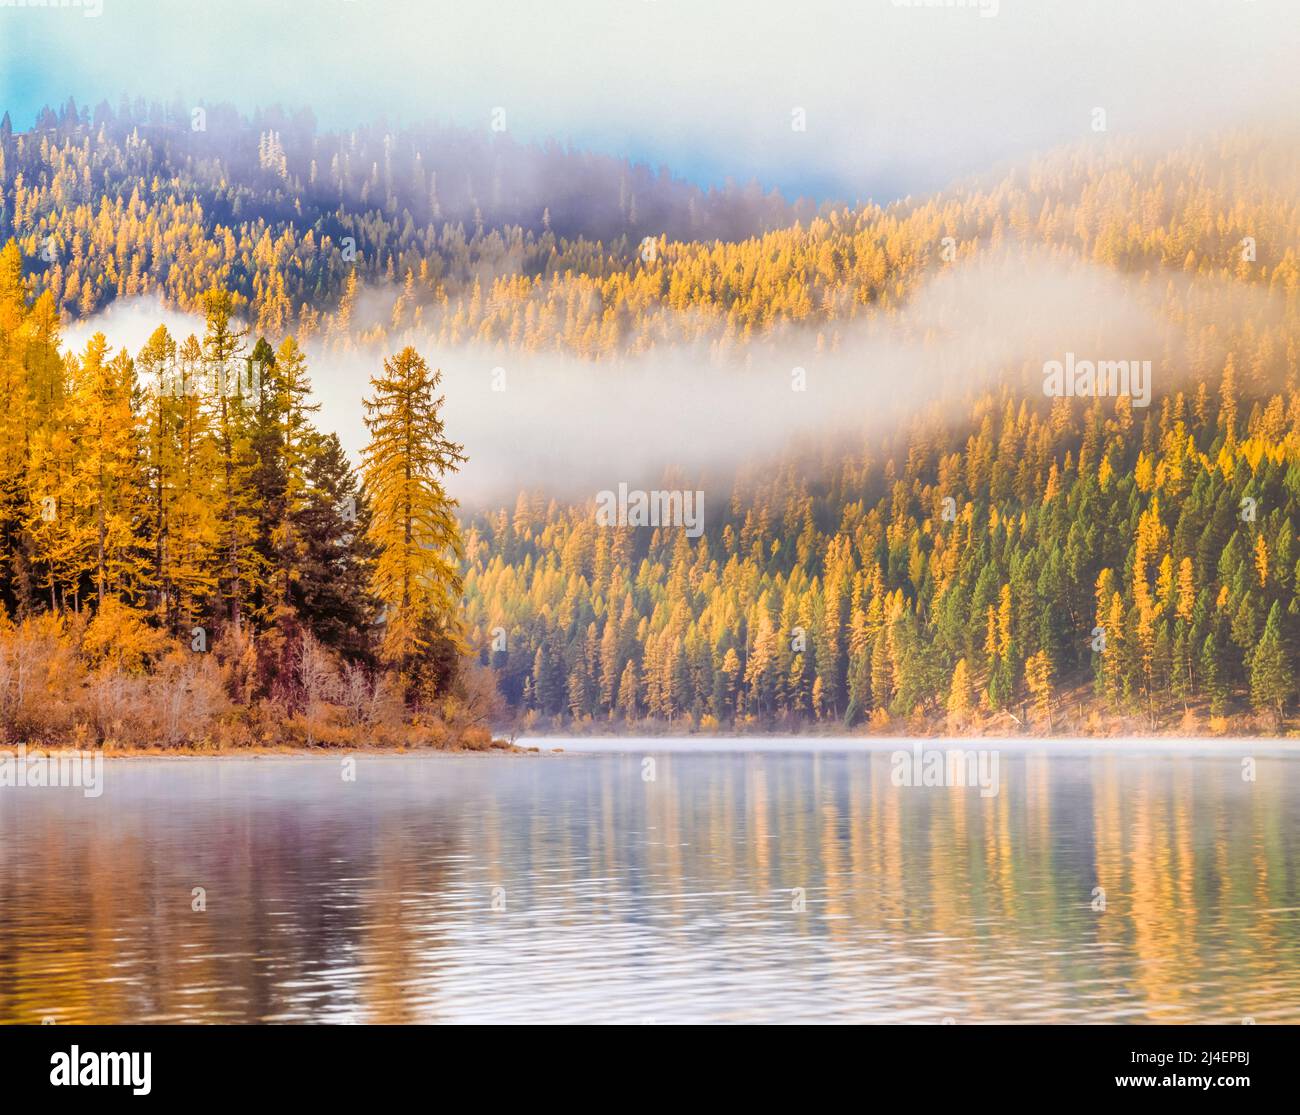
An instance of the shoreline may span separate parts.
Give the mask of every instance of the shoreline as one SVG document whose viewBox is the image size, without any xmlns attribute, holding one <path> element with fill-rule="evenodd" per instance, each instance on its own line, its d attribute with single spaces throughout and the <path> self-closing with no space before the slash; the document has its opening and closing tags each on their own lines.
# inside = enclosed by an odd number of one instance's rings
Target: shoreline
<svg viewBox="0 0 1300 1115">
<path fill-rule="evenodd" d="M 352 757 L 402 759 L 439 757 L 506 756 L 514 758 L 568 756 L 654 751 L 678 754 L 737 754 L 784 753 L 821 754 L 883 753 L 918 748 L 925 750 L 990 750 L 1058 752 L 1073 757 L 1111 753 L 1158 753 L 1166 756 L 1244 753 L 1243 748 L 1300 756 L 1300 738 L 1256 736 L 1187 737 L 1181 736 L 1079 737 L 1052 736 L 808 736 L 738 735 L 639 736 L 637 735 L 570 736 L 553 735 L 518 737 L 514 743 L 499 740 L 486 747 L 444 748 L 307 748 L 290 746 L 222 749 L 178 748 L 83 748 L 12 744 L 0 745 L 0 757 L 13 756 L 21 746 L 27 755 L 99 754 L 106 760 L 140 761 L 155 760 L 338 760 Z"/>
<path fill-rule="evenodd" d="M 101 755 L 106 760 L 193 759 L 248 759 L 269 760 L 302 758 L 333 759 L 359 756 L 401 758 L 428 756 L 521 755 L 549 753 L 535 747 L 528 749 L 498 741 L 493 746 L 454 748 L 384 748 L 378 747 L 336 748 L 283 746 L 279 747 L 263 746 L 243 748 L 198 748 L 186 746 L 163 748 L 132 747 L 86 748 L 25 744 L 0 744 L 0 757 L 13 756 L 18 748 L 23 748 L 26 755 Z"/>
</svg>

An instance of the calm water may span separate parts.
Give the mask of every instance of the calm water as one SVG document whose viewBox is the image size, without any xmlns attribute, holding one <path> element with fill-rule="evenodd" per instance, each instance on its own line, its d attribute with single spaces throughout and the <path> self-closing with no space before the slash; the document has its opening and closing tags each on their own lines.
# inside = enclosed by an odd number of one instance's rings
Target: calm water
<svg viewBox="0 0 1300 1115">
<path fill-rule="evenodd" d="M 1001 750 L 997 796 L 974 789 L 894 786 L 889 751 L 745 751 L 686 753 L 657 741 L 601 755 L 359 758 L 355 783 L 342 780 L 339 759 L 118 761 L 106 765 L 104 795 L 88 800 L 77 789 L 0 789 L 0 1021 L 178 1021 L 945 1021 L 1300 1022 L 1300 752 L 1245 745 L 1257 762 L 1255 782 L 1242 781 L 1241 750 Z M 194 887 L 205 888 L 206 911 L 192 911 Z M 1106 911 L 1093 910 L 1097 886 L 1105 889 Z"/>
</svg>

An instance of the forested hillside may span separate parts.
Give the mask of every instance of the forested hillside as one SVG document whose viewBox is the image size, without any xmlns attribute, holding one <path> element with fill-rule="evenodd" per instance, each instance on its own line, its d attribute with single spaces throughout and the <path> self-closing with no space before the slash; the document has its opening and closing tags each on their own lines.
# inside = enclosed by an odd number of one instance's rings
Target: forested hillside
<svg viewBox="0 0 1300 1115">
<path fill-rule="evenodd" d="M 544 716 L 749 726 L 807 721 L 901 727 L 917 715 L 947 715 L 949 726 L 1013 727 L 1001 709 L 1044 729 L 1067 718 L 1079 730 L 1127 713 L 1143 728 L 1172 728 L 1194 707 L 1209 717 L 1255 710 L 1271 728 L 1294 696 L 1300 611 L 1296 525 L 1300 520 L 1300 398 L 1294 385 L 1243 414 L 1230 367 L 1222 387 L 1177 394 L 1145 417 L 1108 402 L 1044 412 L 1002 394 L 982 403 L 974 433 L 918 423 L 875 457 L 807 453 L 740 480 L 697 543 L 679 529 L 601 528 L 591 506 L 565 507 L 539 496 L 477 522 L 469 535 L 468 610 L 485 660 L 498 668 L 509 699 Z"/>
<path fill-rule="evenodd" d="M 1188 730 L 1278 728 L 1291 708 L 1299 649 L 1300 371 L 1297 173 L 1295 155 L 1243 138 L 1151 159 L 1071 152 L 977 192 L 883 213 L 855 213 L 737 245 L 668 245 L 655 313 L 675 304 L 710 307 L 720 341 L 780 332 L 783 323 L 814 322 L 821 342 L 834 347 L 840 321 L 895 317 L 926 272 L 943 265 L 942 237 L 951 236 L 964 254 L 1047 245 L 1071 269 L 1098 262 L 1131 278 L 1133 296 L 1164 323 L 1153 404 L 1144 410 L 1127 399 L 1045 399 L 1040 357 L 979 377 L 945 387 L 945 405 L 928 407 L 892 435 L 802 448 L 713 489 L 704 537 L 694 542 L 681 531 L 597 527 L 592 506 L 563 506 L 536 492 L 476 522 L 469 538 L 468 612 L 485 660 L 499 669 L 507 696 L 533 720 L 654 721 L 719 728 L 806 723 L 949 729 Z"/>
<path fill-rule="evenodd" d="M 131 639 L 178 638 L 205 620 L 252 643 L 265 698 L 281 676 L 301 708 L 303 667 L 272 669 L 289 614 L 335 657 L 328 670 L 372 694 L 394 616 L 375 598 L 375 558 L 334 508 L 371 505 L 334 441 L 310 429 L 300 354 L 314 347 L 355 363 L 359 387 L 388 353 L 415 342 L 428 356 L 473 342 L 507 353 L 550 352 L 578 358 L 614 377 L 621 357 L 671 351 L 727 367 L 792 337 L 816 352 L 850 351 L 864 330 L 907 326 L 907 307 L 946 269 L 1047 257 L 1070 275 L 1099 268 L 1124 279 L 1130 299 L 1161 323 L 1152 401 L 1044 397 L 1040 353 L 971 374 L 885 433 L 828 436 L 710 478 L 704 531 L 598 526 L 592 503 L 564 504 L 542 490 L 464 523 L 463 611 L 440 589 L 433 628 L 410 628 L 403 686 L 419 649 L 432 691 L 449 685 L 459 627 L 516 712 L 535 722 L 655 723 L 710 729 L 782 726 L 1063 730 L 1279 729 L 1292 711 L 1300 643 L 1300 157 L 1295 144 L 1248 133 L 1156 153 L 1121 143 L 1082 145 L 931 198 L 813 214 L 772 197 L 712 194 L 608 160 L 449 133 L 318 135 L 308 119 L 211 113 L 197 132 L 184 112 L 129 106 L 87 114 L 70 106 L 22 136 L 0 127 L 1 228 L 16 238 L 5 257 L 2 337 L 12 406 L 4 417 L 4 603 L 12 625 L 52 616 L 88 671 L 131 644 L 108 619 L 129 615 Z M 188 342 L 159 333 L 142 353 L 114 352 L 110 337 L 65 360 L 56 352 L 60 324 L 143 292 L 207 316 L 208 336 Z M 246 451 L 223 430 L 219 392 L 189 410 L 164 385 L 229 363 L 222 334 L 248 327 L 244 367 L 275 387 L 272 409 L 246 415 Z M 73 518 L 42 518 L 51 494 L 79 509 Z M 454 559 L 459 545 L 444 521 L 433 550 Z M 147 673 L 168 657 L 162 644 L 130 667 Z M 446 442 L 434 471 L 454 466 L 461 448 Z"/>
<path fill-rule="evenodd" d="M 156 293 L 177 307 L 199 310 L 203 292 L 218 286 L 252 307 L 257 328 L 271 335 L 294 329 L 303 341 L 317 328 L 320 314 L 334 311 L 347 280 L 406 287 L 405 313 L 446 302 L 452 292 L 517 274 L 598 273 L 636 257 L 646 236 L 739 238 L 814 215 L 808 202 L 793 205 L 752 185 L 705 192 L 658 169 L 561 147 L 518 143 L 485 120 L 482 131 L 431 127 L 393 131 L 378 125 L 344 134 L 318 131 L 310 112 L 263 111 L 250 120 L 225 107 L 196 108 L 127 102 L 88 110 L 70 102 L 57 112 L 45 108 L 32 130 L 16 134 L 7 112 L 0 122 L 0 242 L 15 235 L 33 266 L 35 291 L 51 290 L 62 313 L 85 317 L 119 297 Z"/>
<path fill-rule="evenodd" d="M 504 350 L 559 351 L 595 359 L 703 338 L 724 358 L 792 326 L 814 328 L 819 346 L 838 347 L 844 324 L 898 306 L 941 267 L 980 253 L 1034 244 L 1072 260 L 1091 260 L 1126 272 L 1218 276 L 1276 291 L 1293 291 L 1300 276 L 1296 145 L 1274 135 L 1243 134 L 1157 152 L 1117 140 L 1077 146 L 997 177 L 958 184 L 938 196 L 860 208 L 792 206 L 751 189 L 704 193 L 670 177 L 602 158 L 454 131 L 317 133 L 309 116 L 268 113 L 251 121 L 214 107 L 196 132 L 186 109 L 139 105 L 86 111 L 70 104 L 21 135 L 0 119 L 0 238 L 17 238 L 33 295 L 49 290 L 65 321 L 135 295 L 154 293 L 175 307 L 201 312 L 204 291 L 226 288 L 256 331 L 276 342 L 289 333 L 344 349 L 412 334 L 437 345 L 482 342 Z M 1242 240 L 1253 239 L 1253 259 L 1244 258 Z"/>
</svg>

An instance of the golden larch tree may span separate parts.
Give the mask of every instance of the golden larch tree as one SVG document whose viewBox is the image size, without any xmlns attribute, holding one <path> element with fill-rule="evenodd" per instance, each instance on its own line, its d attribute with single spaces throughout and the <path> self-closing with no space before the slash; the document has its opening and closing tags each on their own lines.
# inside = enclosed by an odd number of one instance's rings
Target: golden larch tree
<svg viewBox="0 0 1300 1115">
<path fill-rule="evenodd" d="M 446 438 L 441 412 L 445 397 L 435 394 L 442 377 L 410 346 L 385 361 L 383 374 L 371 379 L 374 394 L 363 402 L 370 441 L 363 453 L 363 480 L 373 508 L 368 534 L 377 551 L 371 590 L 385 607 L 382 658 L 395 665 L 403 666 L 428 646 L 431 631 L 458 642 L 463 547 L 456 515 L 457 502 L 448 496 L 442 480 L 467 460 L 462 446 Z"/>
</svg>

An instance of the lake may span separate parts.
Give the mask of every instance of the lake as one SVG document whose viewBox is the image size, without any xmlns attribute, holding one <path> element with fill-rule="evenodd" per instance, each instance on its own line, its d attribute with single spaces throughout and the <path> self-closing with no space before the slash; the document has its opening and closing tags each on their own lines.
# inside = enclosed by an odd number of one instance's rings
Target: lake
<svg viewBox="0 0 1300 1115">
<path fill-rule="evenodd" d="M 927 785 L 888 741 L 549 740 L 532 742 L 565 755 L 370 756 L 314 758 L 115 760 L 105 764 L 100 797 L 72 788 L 0 788 L 0 1022 L 794 1022 L 1300 1022 L 1300 752 L 1280 743 L 1105 745 L 938 741 L 995 754 L 996 782 Z"/>
</svg>

